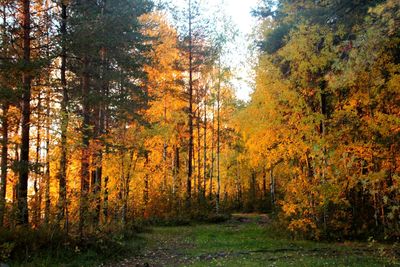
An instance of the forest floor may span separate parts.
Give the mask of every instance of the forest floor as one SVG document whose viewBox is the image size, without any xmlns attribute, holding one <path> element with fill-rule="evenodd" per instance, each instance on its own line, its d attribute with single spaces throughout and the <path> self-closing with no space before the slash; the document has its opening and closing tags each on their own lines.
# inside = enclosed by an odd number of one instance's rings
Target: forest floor
<svg viewBox="0 0 400 267">
<path fill-rule="evenodd" d="M 267 215 L 245 214 L 235 214 L 230 221 L 218 224 L 201 224 L 186 226 L 162 227 L 156 227 L 150 232 L 141 234 L 143 238 L 147 240 L 147 244 L 137 256 L 129 257 L 109 265 L 107 264 L 102 266 L 124 266 L 128 267 L 153 266 L 286 266 L 398 266 L 385 251 L 385 247 L 377 247 L 371 244 L 350 242 L 342 243 L 330 243 L 306 241 L 296 241 L 277 235 L 272 228 L 268 226 L 270 222 Z"/>
</svg>

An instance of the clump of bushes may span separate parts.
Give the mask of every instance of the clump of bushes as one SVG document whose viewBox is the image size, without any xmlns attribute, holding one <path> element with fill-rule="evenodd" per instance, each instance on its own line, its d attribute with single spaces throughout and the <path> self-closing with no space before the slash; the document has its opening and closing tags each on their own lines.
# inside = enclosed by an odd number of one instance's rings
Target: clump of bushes
<svg viewBox="0 0 400 267">
<path fill-rule="evenodd" d="M 143 230 L 142 226 L 135 224 L 129 224 L 117 229 L 109 226 L 95 229 L 81 237 L 75 233 L 68 234 L 56 227 L 49 226 L 36 229 L 26 228 L 4 229 L 0 229 L 0 262 L 22 264 L 29 263 L 35 265 L 35 261 L 40 260 L 40 262 L 49 261 L 52 263 L 62 263 L 74 260 L 86 262 L 99 262 L 137 251 L 144 245 L 144 240 L 137 237 L 137 233 Z"/>
</svg>

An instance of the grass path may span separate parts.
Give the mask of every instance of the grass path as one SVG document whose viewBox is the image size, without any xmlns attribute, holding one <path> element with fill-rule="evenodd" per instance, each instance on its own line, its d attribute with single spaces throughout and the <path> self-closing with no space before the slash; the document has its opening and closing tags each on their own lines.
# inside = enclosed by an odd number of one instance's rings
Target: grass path
<svg viewBox="0 0 400 267">
<path fill-rule="evenodd" d="M 361 266 L 397 266 L 382 257 L 378 256 L 377 250 L 372 248 L 365 244 L 355 243 L 340 243 L 336 244 L 306 241 L 294 241 L 276 237 L 268 227 L 268 219 L 266 215 L 236 214 L 230 221 L 220 224 L 205 224 L 175 227 L 156 227 L 150 232 L 141 235 L 148 240 L 148 244 L 142 251 L 139 256 L 125 259 L 112 266 L 138 267 L 143 266 L 239 266 L 243 267 L 250 266 Z"/>
</svg>

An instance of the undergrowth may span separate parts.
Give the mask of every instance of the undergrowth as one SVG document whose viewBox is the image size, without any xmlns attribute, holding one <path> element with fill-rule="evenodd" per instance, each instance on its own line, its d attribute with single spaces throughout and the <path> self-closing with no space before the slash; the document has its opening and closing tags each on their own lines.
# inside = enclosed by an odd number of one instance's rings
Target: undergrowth
<svg viewBox="0 0 400 267">
<path fill-rule="evenodd" d="M 96 228 L 82 237 L 74 233 L 67 234 L 56 227 L 50 225 L 37 229 L 26 228 L 4 229 L 0 229 L 0 262 L 4 262 L 13 266 L 85 266 L 94 265 L 109 260 L 113 260 L 128 254 L 132 254 L 138 252 L 145 244 L 144 240 L 138 237 L 137 233 L 146 230 L 139 225 L 133 224 L 118 228 L 108 226 Z"/>
</svg>

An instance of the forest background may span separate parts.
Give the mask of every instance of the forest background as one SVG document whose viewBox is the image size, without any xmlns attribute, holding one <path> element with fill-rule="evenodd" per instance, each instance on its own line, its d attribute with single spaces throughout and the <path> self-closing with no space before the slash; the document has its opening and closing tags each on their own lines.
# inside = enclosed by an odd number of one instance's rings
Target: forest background
<svg viewBox="0 0 400 267">
<path fill-rule="evenodd" d="M 2 0 L 0 4 L 0 86 L 1 118 L 0 261 L 54 244 L 58 246 L 84 247 L 101 240 L 110 244 L 122 235 L 126 237 L 144 223 L 180 223 L 188 220 L 217 221 L 234 211 L 274 213 L 282 230 L 290 233 L 293 237 L 321 240 L 375 239 L 395 241 L 400 238 L 400 147 L 400 19 L 399 2 L 395 0 L 356 1 L 328 0 L 318 1 L 264 0 L 252 11 L 258 25 L 252 36 L 252 53 L 248 63 L 254 70 L 253 92 L 248 103 L 236 97 L 233 83 L 236 74 L 228 62 L 234 51 L 228 47 L 238 34 L 225 14 L 223 2 L 209 15 L 199 1 L 190 0 L 184 8 L 172 8 L 166 3 L 157 3 L 147 0 L 82 1 Z"/>
</svg>

